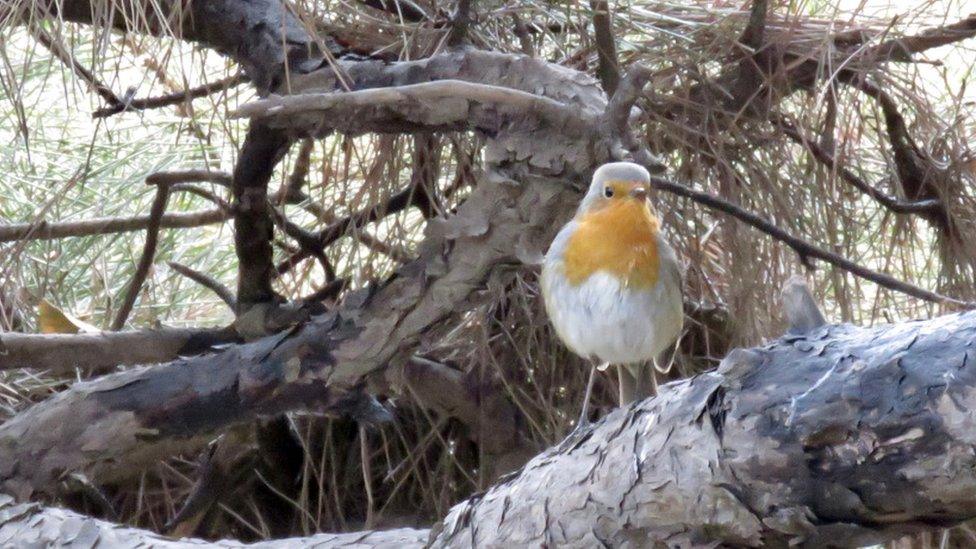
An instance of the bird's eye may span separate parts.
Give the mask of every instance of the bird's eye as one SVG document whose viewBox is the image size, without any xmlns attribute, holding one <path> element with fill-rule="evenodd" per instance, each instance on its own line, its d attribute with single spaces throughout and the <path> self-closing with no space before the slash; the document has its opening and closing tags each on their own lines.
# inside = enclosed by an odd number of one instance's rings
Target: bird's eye
<svg viewBox="0 0 976 549">
<path fill-rule="evenodd" d="M 614 196 L 614 191 L 612 187 L 608 186 L 607 185 L 604 189 L 604 195 L 606 198 L 610 198 Z"/>
</svg>

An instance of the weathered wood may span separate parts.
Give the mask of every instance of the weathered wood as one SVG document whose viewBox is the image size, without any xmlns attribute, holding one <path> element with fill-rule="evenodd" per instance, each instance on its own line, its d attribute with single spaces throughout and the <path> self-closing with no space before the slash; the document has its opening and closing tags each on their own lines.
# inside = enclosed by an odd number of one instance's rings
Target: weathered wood
<svg viewBox="0 0 976 549">
<path fill-rule="evenodd" d="M 93 373 L 109 372 L 120 366 L 157 363 L 173 360 L 180 356 L 187 356 L 201 353 L 215 346 L 239 341 L 234 328 L 202 329 L 162 328 L 155 329 L 89 334 L 38 334 L 0 333 L 0 370 L 27 368 L 58 373 L 72 372 L 76 368 Z"/>
<path fill-rule="evenodd" d="M 859 546 L 886 541 L 914 532 L 947 527 L 976 516 L 976 364 L 970 357 L 976 344 L 976 311 L 932 319 L 866 328 L 844 325 L 822 326 L 804 334 L 789 334 L 765 346 L 733 351 L 714 372 L 661 386 L 658 396 L 611 413 L 582 434 L 534 458 L 520 472 L 458 505 L 430 533 L 431 547 L 750 546 Z M 119 535 L 120 547 L 160 539 L 152 534 L 114 526 L 56 509 L 22 506 L 0 499 L 0 540 L 25 531 L 46 541 L 84 531 L 88 536 Z M 330 546 L 358 538 L 363 547 L 422 546 L 429 540 L 427 530 L 396 530 L 285 540 L 288 546 L 306 546 L 314 541 Z M 235 546 L 225 540 L 214 546 Z"/>
<path fill-rule="evenodd" d="M 171 549 L 191 547 L 221 547 L 225 548 L 248 547 L 256 549 L 278 549 L 307 547 L 330 548 L 352 548 L 403 549 L 424 547 L 428 534 L 427 530 L 404 528 L 394 530 L 340 534 L 319 534 L 304 538 L 294 538 L 246 544 L 230 540 L 211 542 L 198 539 L 172 539 L 144 530 L 122 526 L 85 516 L 61 508 L 45 508 L 35 503 L 17 504 L 8 496 L 0 494 L 0 547 L 109 547 L 117 549 L 144 547 Z"/>
<path fill-rule="evenodd" d="M 519 474 L 453 508 L 433 542 L 436 547 L 583 546 L 783 546 L 800 542 L 812 546 L 861 546 L 893 539 L 908 533 L 949 526 L 976 517 L 976 366 L 972 357 L 976 343 L 976 312 L 869 328 L 842 325 L 824 326 L 802 335 L 788 335 L 766 346 L 732 352 L 716 371 L 663 386 L 658 397 L 610 414 L 576 441 L 536 457 Z"/>
</svg>

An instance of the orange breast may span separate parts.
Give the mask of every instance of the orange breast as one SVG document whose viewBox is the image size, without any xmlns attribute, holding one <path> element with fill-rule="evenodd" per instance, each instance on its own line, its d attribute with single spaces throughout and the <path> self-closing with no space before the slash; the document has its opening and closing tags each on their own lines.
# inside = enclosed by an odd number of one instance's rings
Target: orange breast
<svg viewBox="0 0 976 549">
<path fill-rule="evenodd" d="M 568 242 L 564 258 L 565 275 L 572 286 L 579 285 L 597 271 L 604 270 L 624 280 L 628 287 L 639 289 L 653 287 L 659 278 L 659 259 L 656 236 L 659 230 L 659 222 L 651 213 L 647 204 L 642 201 L 625 199 L 612 201 L 604 207 L 584 215 L 578 221 L 579 225 Z"/>
</svg>

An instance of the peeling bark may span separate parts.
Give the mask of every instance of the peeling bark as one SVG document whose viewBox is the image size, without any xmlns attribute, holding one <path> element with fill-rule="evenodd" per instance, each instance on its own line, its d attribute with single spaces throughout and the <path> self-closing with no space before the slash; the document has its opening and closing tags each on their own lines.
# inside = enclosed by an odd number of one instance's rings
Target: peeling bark
<svg viewBox="0 0 976 549">
<path fill-rule="evenodd" d="M 522 470 L 454 507 L 430 532 L 416 530 L 330 535 L 280 541 L 288 546 L 305 546 L 313 542 L 341 544 L 357 538 L 363 546 L 445 547 L 736 546 L 861 546 L 893 539 L 915 532 L 948 527 L 976 516 L 976 366 L 970 357 L 976 344 L 976 311 L 932 319 L 866 328 L 844 325 L 821 326 L 803 334 L 789 334 L 765 346 L 733 351 L 715 371 L 662 386 L 657 397 L 614 411 L 581 434 L 534 458 Z M 0 499 L 0 539 L 27 531 L 46 540 L 83 531 L 89 536 L 120 535 L 125 547 L 160 537 L 79 517 L 73 513 Z M 213 546 L 234 546 L 224 540 Z"/>
<path fill-rule="evenodd" d="M 436 547 L 541 546 L 689 546 L 703 544 L 761 546 L 861 546 L 891 540 L 909 533 L 949 526 L 976 516 L 976 365 L 970 357 L 976 344 L 976 312 L 864 329 L 848 325 L 823 326 L 803 335 L 787 335 L 765 346 L 731 353 L 716 371 L 663 386 L 658 397 L 610 414 L 578 439 L 534 458 L 519 474 L 453 508 L 432 542 Z"/>
<path fill-rule="evenodd" d="M 258 549 L 279 549 L 300 547 L 357 548 L 369 547 L 387 549 L 423 547 L 429 531 L 406 528 L 385 531 L 361 532 L 342 534 L 320 534 L 304 538 L 293 538 L 246 544 L 230 540 L 211 542 L 198 539 L 173 539 L 147 531 L 118 525 L 78 514 L 71 511 L 57 508 L 44 508 L 35 503 L 15 504 L 9 496 L 0 495 L 0 546 L 67 547 L 101 547 L 124 548 L 147 547 L 173 549 L 191 547 L 248 547 Z"/>
</svg>

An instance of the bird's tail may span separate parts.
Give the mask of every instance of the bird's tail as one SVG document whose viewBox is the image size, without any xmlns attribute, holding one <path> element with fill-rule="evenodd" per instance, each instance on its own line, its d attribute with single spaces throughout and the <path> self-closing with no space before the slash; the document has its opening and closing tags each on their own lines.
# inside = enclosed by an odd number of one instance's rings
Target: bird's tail
<svg viewBox="0 0 976 549">
<path fill-rule="evenodd" d="M 636 401 L 645 399 L 656 394 L 657 390 L 654 368 L 652 364 L 631 364 L 618 366 L 620 406 L 624 406 Z"/>
</svg>

